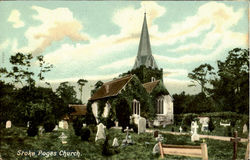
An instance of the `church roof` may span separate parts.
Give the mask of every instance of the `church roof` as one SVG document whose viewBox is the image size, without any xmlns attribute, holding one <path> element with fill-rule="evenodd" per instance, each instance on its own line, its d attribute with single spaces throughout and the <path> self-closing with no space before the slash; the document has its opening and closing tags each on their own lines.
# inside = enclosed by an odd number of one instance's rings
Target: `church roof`
<svg viewBox="0 0 250 160">
<path fill-rule="evenodd" d="M 160 81 L 161 80 L 159 80 L 155 81 L 146 83 L 143 84 L 143 86 L 149 94 L 153 91 L 153 89 L 157 86 Z"/>
<path fill-rule="evenodd" d="M 153 69 L 158 68 L 156 63 L 152 54 L 150 42 L 150 39 L 148 31 L 146 16 L 146 14 L 145 12 L 144 19 L 144 20 L 141 33 L 139 46 L 137 55 L 133 69 L 139 68 L 141 65 L 145 65 L 147 68 L 150 67 L 155 68 Z"/>
<path fill-rule="evenodd" d="M 127 75 L 127 76 L 117 79 L 104 83 L 93 95 L 90 99 L 91 100 L 95 100 L 108 97 L 114 96 L 118 95 L 119 91 L 121 91 L 131 79 L 132 79 L 133 75 Z"/>
<path fill-rule="evenodd" d="M 87 106 L 83 104 L 84 105 L 74 104 L 69 104 L 69 107 L 71 107 L 75 109 L 75 112 L 74 112 L 69 115 L 86 115 L 87 111 Z"/>
</svg>

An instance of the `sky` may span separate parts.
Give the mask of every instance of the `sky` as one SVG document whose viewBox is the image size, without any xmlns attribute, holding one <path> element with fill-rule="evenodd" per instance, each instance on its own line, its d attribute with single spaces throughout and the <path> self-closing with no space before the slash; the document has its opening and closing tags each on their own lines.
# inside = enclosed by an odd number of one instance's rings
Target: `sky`
<svg viewBox="0 0 250 160">
<path fill-rule="evenodd" d="M 207 63 L 216 68 L 217 60 L 225 60 L 229 51 L 236 47 L 244 48 L 248 48 L 249 3 L 245 1 L 211 1 L 207 2 L 193 1 L 145 1 L 70 1 L 0 1 L 0 27 L 1 31 L 0 38 L 0 67 L 12 68 L 9 62 L 10 56 L 18 52 L 27 53 L 32 53 L 34 56 L 43 55 L 46 61 L 54 66 L 52 70 L 45 74 L 45 81 L 49 82 L 55 86 L 61 82 L 68 81 L 74 84 L 80 79 L 86 79 L 90 82 L 83 88 L 85 92 L 84 97 L 85 102 L 89 97 L 89 93 L 96 81 L 101 80 L 105 82 L 112 79 L 120 74 L 132 69 L 137 54 L 144 13 L 146 12 L 152 52 L 158 66 L 164 70 L 164 84 L 171 94 L 184 92 L 194 94 L 200 91 L 200 87 L 187 87 L 191 83 L 187 75 L 195 68 L 202 64 Z M 37 72 L 38 63 L 33 63 L 34 72 Z"/>
</svg>

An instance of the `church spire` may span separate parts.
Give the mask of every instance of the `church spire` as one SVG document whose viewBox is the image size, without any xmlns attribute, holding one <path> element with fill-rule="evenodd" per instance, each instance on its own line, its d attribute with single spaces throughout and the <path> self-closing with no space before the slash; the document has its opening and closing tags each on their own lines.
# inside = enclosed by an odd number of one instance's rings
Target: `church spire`
<svg viewBox="0 0 250 160">
<path fill-rule="evenodd" d="M 148 31 L 146 15 L 146 13 L 144 13 L 144 20 L 141 33 L 139 46 L 137 55 L 135 63 L 133 69 L 139 68 L 141 65 L 145 65 L 147 68 L 151 67 L 155 69 L 156 68 L 158 68 L 153 56 L 152 55 L 151 47 L 150 43 L 150 39 Z"/>
</svg>

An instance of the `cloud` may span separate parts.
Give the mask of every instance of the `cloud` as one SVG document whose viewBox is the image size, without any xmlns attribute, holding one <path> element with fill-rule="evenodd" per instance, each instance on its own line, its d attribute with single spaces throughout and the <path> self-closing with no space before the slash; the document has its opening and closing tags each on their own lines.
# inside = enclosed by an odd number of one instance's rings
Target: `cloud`
<svg viewBox="0 0 250 160">
<path fill-rule="evenodd" d="M 41 22 L 41 25 L 29 27 L 24 36 L 28 39 L 28 46 L 25 47 L 20 50 L 22 50 L 36 54 L 42 53 L 45 49 L 52 45 L 52 43 L 63 40 L 63 39 L 67 37 L 73 41 L 76 42 L 89 40 L 89 36 L 86 34 L 81 32 L 83 28 L 83 26 L 80 21 L 74 18 L 72 12 L 67 8 L 59 8 L 52 10 L 36 6 L 32 6 L 32 9 L 36 11 L 38 14 L 33 16 L 33 20 L 34 19 Z"/>
<path fill-rule="evenodd" d="M 8 39 L 6 40 L 0 44 L 0 50 L 4 50 L 5 49 L 9 46 L 10 42 L 10 40 Z"/>
<path fill-rule="evenodd" d="M 103 70 L 108 69 L 112 69 L 117 68 L 115 69 L 125 67 L 131 67 L 133 64 L 135 60 L 135 57 L 131 57 L 133 58 L 127 58 L 113 62 L 112 63 L 100 66 L 99 68 Z"/>
<path fill-rule="evenodd" d="M 184 69 L 173 69 L 165 68 L 167 69 L 163 69 L 163 75 L 164 77 L 168 77 L 183 76 L 187 76 L 188 72 L 188 70 Z"/>
<path fill-rule="evenodd" d="M 21 15 L 19 11 L 15 9 L 16 10 L 12 10 L 9 17 L 8 16 L 8 21 L 13 23 L 12 26 L 14 28 L 19 28 L 24 26 L 24 22 L 20 19 L 20 15 Z"/>
</svg>

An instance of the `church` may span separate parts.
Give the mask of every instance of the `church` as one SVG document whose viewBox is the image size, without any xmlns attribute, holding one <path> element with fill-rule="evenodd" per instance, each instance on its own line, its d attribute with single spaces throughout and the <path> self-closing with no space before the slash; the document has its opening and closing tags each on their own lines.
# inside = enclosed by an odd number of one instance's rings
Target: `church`
<svg viewBox="0 0 250 160">
<path fill-rule="evenodd" d="M 136 125 L 140 117 L 146 118 L 148 125 L 163 126 L 174 123 L 173 106 L 173 99 L 168 91 L 165 87 L 163 81 L 163 69 L 159 69 L 154 58 L 152 54 L 147 24 L 146 13 L 144 13 L 144 18 L 140 38 L 139 46 L 137 56 L 133 68 L 129 71 L 120 75 L 119 78 L 115 78 L 111 81 L 105 83 L 101 86 L 94 92 L 89 100 L 91 104 L 91 109 L 95 118 L 97 123 L 99 123 L 104 119 L 110 117 L 114 119 L 119 121 L 119 115 L 123 115 L 123 111 L 124 112 L 128 111 L 130 115 L 130 121 L 131 117 Z"/>
</svg>

